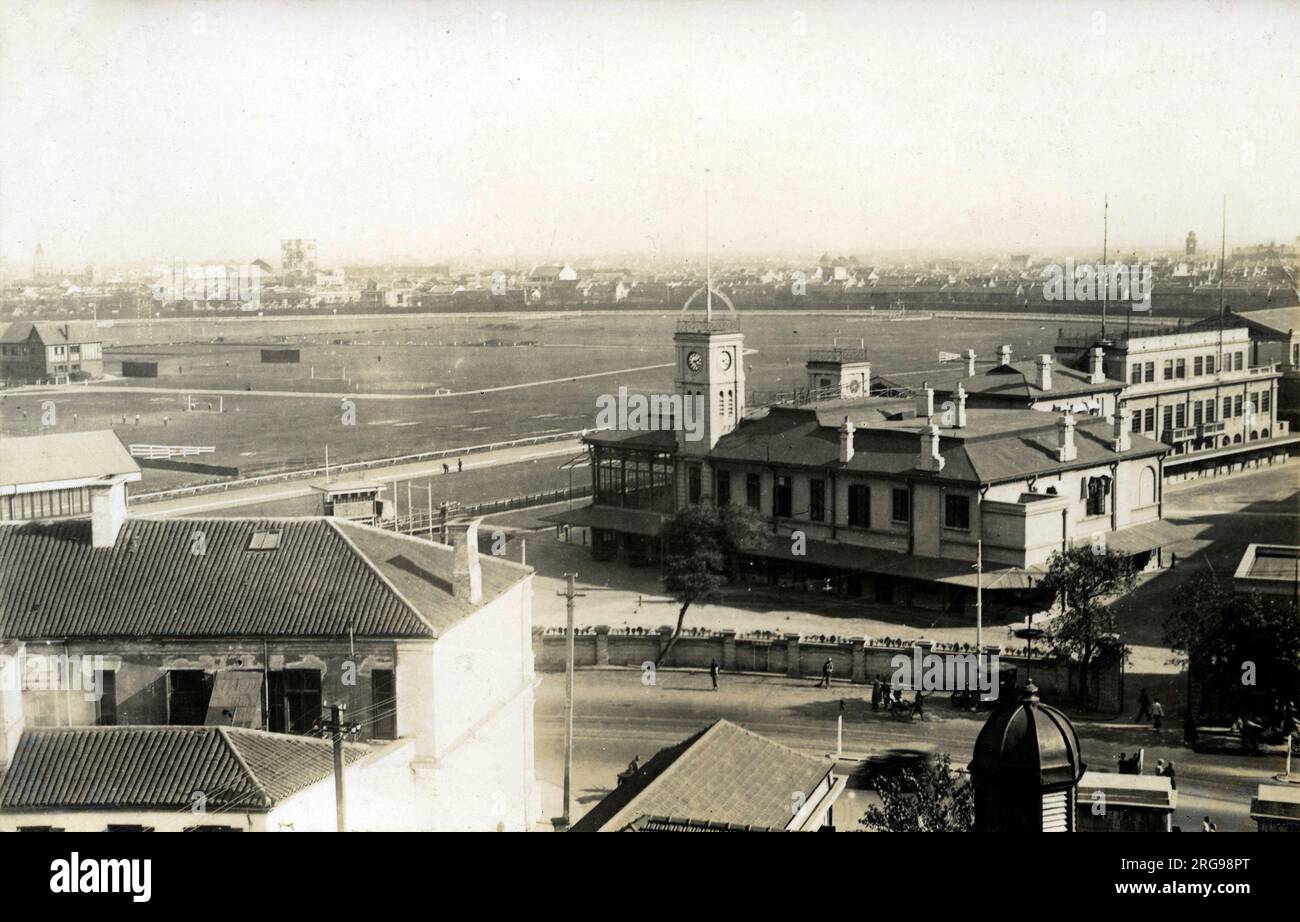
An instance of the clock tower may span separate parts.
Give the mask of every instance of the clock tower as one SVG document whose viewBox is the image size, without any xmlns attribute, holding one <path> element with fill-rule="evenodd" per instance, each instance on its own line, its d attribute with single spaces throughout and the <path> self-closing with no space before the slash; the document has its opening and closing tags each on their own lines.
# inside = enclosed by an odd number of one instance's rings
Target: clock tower
<svg viewBox="0 0 1300 922">
<path fill-rule="evenodd" d="M 725 295 L 702 288 L 689 298 L 681 312 L 674 337 L 676 352 L 675 391 L 683 399 L 683 414 L 688 425 L 678 425 L 676 435 L 679 456 L 702 458 L 715 446 L 719 438 L 736 427 L 744 414 L 745 380 L 743 361 L 743 338 L 734 306 Z M 702 292 L 706 295 L 706 312 L 689 314 L 690 305 Z M 711 303 L 714 294 L 728 306 L 727 314 L 712 312 Z"/>
</svg>

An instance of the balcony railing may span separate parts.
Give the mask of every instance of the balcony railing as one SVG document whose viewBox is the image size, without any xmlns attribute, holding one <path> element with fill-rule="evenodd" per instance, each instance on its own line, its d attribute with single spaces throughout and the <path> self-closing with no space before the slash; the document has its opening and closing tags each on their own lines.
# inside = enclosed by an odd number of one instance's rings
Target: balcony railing
<svg viewBox="0 0 1300 922">
<path fill-rule="evenodd" d="M 698 333 L 739 332 L 739 321 L 733 317 L 725 316 L 718 318 L 709 319 L 703 318 L 685 318 L 677 321 L 676 330 L 680 333 Z"/>
<path fill-rule="evenodd" d="M 868 358 L 867 349 L 855 347 L 827 347 L 809 350 L 808 362 L 820 362 L 845 364 L 859 362 L 866 362 Z"/>
</svg>

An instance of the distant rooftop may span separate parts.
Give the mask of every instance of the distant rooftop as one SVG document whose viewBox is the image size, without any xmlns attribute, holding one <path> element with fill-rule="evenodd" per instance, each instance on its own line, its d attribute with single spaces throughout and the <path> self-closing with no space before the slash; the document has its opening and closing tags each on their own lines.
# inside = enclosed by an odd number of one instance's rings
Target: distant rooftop
<svg viewBox="0 0 1300 922">
<path fill-rule="evenodd" d="M 112 430 L 93 431 L 4 438 L 0 452 L 0 491 L 36 484 L 78 482 L 82 484 L 120 475 L 136 480 L 140 478 L 140 467 Z"/>
</svg>

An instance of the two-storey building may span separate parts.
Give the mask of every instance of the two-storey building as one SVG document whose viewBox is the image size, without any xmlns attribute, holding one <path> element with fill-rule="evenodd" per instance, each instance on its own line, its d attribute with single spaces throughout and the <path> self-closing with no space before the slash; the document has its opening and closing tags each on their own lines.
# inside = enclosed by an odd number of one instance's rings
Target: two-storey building
<svg viewBox="0 0 1300 922">
<path fill-rule="evenodd" d="M 103 374 L 102 336 L 88 323 L 20 322 L 11 323 L 0 337 L 0 381 L 21 384 L 99 377 Z"/>
<path fill-rule="evenodd" d="M 1116 400 L 1122 385 L 1098 371 L 1037 379 L 1039 365 L 1019 369 L 1006 360 L 984 375 L 962 375 L 944 401 L 927 385 L 911 397 L 872 394 L 861 356 L 846 356 L 841 368 L 829 354 L 816 354 L 808 386 L 832 397 L 804 406 L 774 406 L 743 412 L 743 340 L 734 314 L 717 319 L 682 318 L 677 333 L 677 394 L 705 399 L 703 438 L 689 439 L 684 431 L 597 430 L 586 438 L 592 457 L 594 501 L 590 507 L 557 514 L 551 520 L 590 527 L 594 555 L 652 562 L 659 557 L 658 529 L 675 510 L 690 504 L 747 505 L 769 521 L 772 529 L 761 547 L 747 548 L 741 569 L 756 578 L 800 584 L 884 602 L 958 611 L 973 606 L 980 579 L 986 604 L 1032 602 L 1051 552 L 1081 545 L 1113 547 L 1148 564 L 1175 532 L 1161 520 L 1162 467 L 1170 446 L 1132 431 Z M 972 406 L 975 391 L 985 405 Z"/>
</svg>

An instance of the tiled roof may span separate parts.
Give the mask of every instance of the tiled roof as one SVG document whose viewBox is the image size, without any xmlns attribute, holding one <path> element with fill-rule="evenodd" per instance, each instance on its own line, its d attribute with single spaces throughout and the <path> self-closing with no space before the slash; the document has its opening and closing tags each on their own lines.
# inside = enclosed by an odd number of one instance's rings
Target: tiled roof
<svg viewBox="0 0 1300 922">
<path fill-rule="evenodd" d="M 0 343 L 22 343 L 28 340 L 33 330 L 37 331 L 42 342 L 47 345 L 101 342 L 103 338 L 91 324 L 81 323 L 47 322 L 30 322 L 18 321 L 9 325 L 0 336 Z"/>
<path fill-rule="evenodd" d="M 332 744 L 324 740 L 227 727 L 124 726 L 27 729 L 21 736 L 11 764 L 0 785 L 0 810 L 12 812 L 49 809 L 188 809 L 196 791 L 204 795 L 207 807 L 265 810 L 332 774 Z M 364 746 L 346 743 L 344 757 L 350 764 L 370 751 Z"/>
<path fill-rule="evenodd" d="M 1043 390 L 1038 385 L 1038 371 L 1037 360 L 1024 360 L 1005 365 L 995 365 L 973 376 L 935 377 L 929 382 L 938 394 L 954 394 L 959 382 L 968 394 L 1012 400 L 1034 401 L 1062 397 L 1122 390 L 1125 382 L 1109 379 L 1093 385 L 1089 373 L 1071 367 L 1063 363 L 1054 363 L 1051 372 L 1051 390 Z"/>
<path fill-rule="evenodd" d="M 1057 415 L 1037 410 L 989 409 L 967 411 L 970 423 L 966 429 L 941 428 L 940 454 L 945 460 L 943 471 L 927 473 L 918 470 L 920 439 L 925 420 L 913 419 L 858 428 L 854 438 L 854 456 L 846 466 L 839 463 L 839 428 L 820 423 L 817 412 L 809 409 L 775 408 L 760 418 L 743 420 L 737 428 L 720 439 L 709 458 L 741 462 L 829 468 L 851 472 L 900 475 L 968 483 L 991 483 L 1108 463 L 1117 459 L 1154 455 L 1169 451 L 1167 446 L 1132 433 L 1129 452 L 1117 453 L 1112 449 L 1112 424 L 1102 417 L 1080 416 L 1075 419 L 1076 460 L 1065 465 L 1056 461 Z"/>
<path fill-rule="evenodd" d="M 689 821 L 787 829 L 794 816 L 792 805 L 796 793 L 810 794 L 833 769 L 826 760 L 806 755 L 721 719 L 685 741 L 660 751 L 631 779 L 621 784 L 572 827 L 574 831 L 622 831 L 633 827 L 636 821 L 649 817 L 671 817 L 678 826 Z"/>
<path fill-rule="evenodd" d="M 454 597 L 432 577 L 440 571 L 449 581 L 451 549 L 332 519 L 127 519 L 112 549 L 91 548 L 89 520 L 0 524 L 0 555 L 6 576 L 0 583 L 0 637 L 32 640 L 75 637 L 348 637 L 430 637 L 476 608 Z M 484 599 L 526 575 L 526 569 L 484 558 Z M 249 549 L 255 532 L 279 532 L 278 544 L 272 549 Z"/>
<path fill-rule="evenodd" d="M 139 474 L 140 468 L 112 430 L 101 430 L 25 437 L 6 437 L 0 441 L 0 487 L 59 481 L 87 481 L 120 474 Z"/>
</svg>

